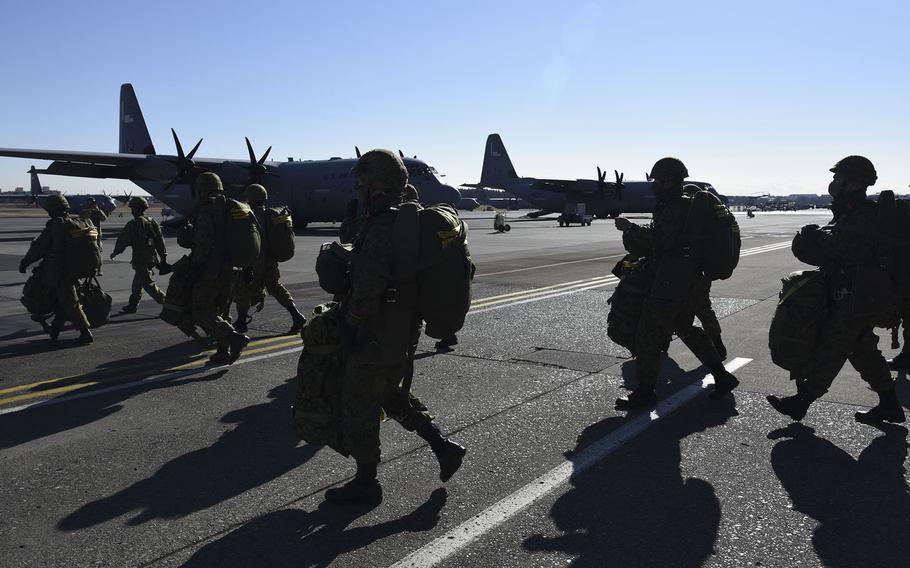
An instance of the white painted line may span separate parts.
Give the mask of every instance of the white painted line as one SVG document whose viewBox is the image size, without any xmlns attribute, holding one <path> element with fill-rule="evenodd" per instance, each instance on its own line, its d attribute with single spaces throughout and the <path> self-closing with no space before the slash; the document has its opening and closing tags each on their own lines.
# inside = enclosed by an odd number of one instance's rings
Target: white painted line
<svg viewBox="0 0 910 568">
<path fill-rule="evenodd" d="M 0 415 L 13 413 L 37 406 L 48 406 L 56 404 L 128 389 L 187 377 L 198 374 L 227 369 L 240 365 L 257 361 L 301 351 L 302 346 L 284 350 L 240 359 L 232 365 L 208 366 L 185 370 L 167 372 L 159 375 L 155 375 L 134 381 L 119 384 L 104 388 L 88 390 L 58 397 L 25 404 L 0 410 Z"/>
<path fill-rule="evenodd" d="M 537 266 L 523 268 L 489 273 L 482 273 L 475 275 L 475 279 L 483 277 L 514 273 L 561 266 L 580 263 L 591 262 L 623 257 L 624 254 L 615 255 L 577 260 Z"/>
<path fill-rule="evenodd" d="M 390 568 L 410 568 L 435 566 L 486 533 L 498 526 L 575 476 L 579 475 L 658 421 L 686 404 L 714 382 L 708 374 L 701 383 L 687 386 L 658 404 L 657 408 L 649 414 L 640 414 L 612 432 L 574 455 L 571 460 L 563 463 L 436 539 L 394 564 Z M 733 372 L 749 363 L 752 359 L 736 358 L 725 364 L 727 371 Z"/>
<path fill-rule="evenodd" d="M 525 304 L 550 299 L 604 287 L 613 285 L 619 282 L 614 276 L 612 280 L 606 280 L 596 284 L 561 292 L 511 302 L 477 309 L 473 309 L 468 312 L 468 315 L 473 314 L 478 314 L 508 307 L 512 307 Z"/>
</svg>

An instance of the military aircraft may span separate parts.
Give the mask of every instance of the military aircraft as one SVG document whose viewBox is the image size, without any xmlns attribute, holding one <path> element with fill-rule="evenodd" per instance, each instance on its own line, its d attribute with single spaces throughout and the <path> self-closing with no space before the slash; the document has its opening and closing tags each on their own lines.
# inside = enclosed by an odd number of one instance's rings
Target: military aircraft
<svg viewBox="0 0 910 568">
<path fill-rule="evenodd" d="M 132 85 L 122 84 L 120 94 L 119 153 L 108 153 L 0 148 L 0 156 L 52 160 L 45 172 L 49 174 L 80 177 L 125 179 L 131 181 L 181 215 L 189 215 L 196 203 L 192 185 L 199 173 L 206 171 L 217 173 L 221 178 L 229 195 L 240 198 L 246 184 L 257 183 L 264 185 L 269 193 L 269 205 L 286 205 L 291 210 L 295 225 L 302 229 L 308 222 L 339 221 L 344 218 L 349 203 L 356 198 L 355 181 L 351 171 L 357 160 L 334 157 L 327 160 L 311 160 L 279 162 L 267 161 L 271 146 L 257 159 L 250 141 L 246 139 L 249 160 L 196 158 L 202 139 L 189 151 L 185 153 L 174 129 L 172 133 L 177 151 L 176 155 L 157 154 Z M 412 184 L 417 188 L 423 204 L 448 203 L 456 206 L 461 199 L 458 190 L 439 181 L 436 170 L 421 160 L 403 157 Z"/>
<path fill-rule="evenodd" d="M 117 203 L 113 197 L 106 194 L 65 194 L 70 206 L 70 211 L 75 214 L 80 214 L 88 208 L 92 199 L 107 216 L 117 207 Z M 57 192 L 45 192 L 39 180 L 38 175 L 41 171 L 32 166 L 29 171 L 31 179 L 30 193 L 19 195 L 0 195 L 0 201 L 5 202 L 33 203 L 40 207 L 45 199 Z"/>
<path fill-rule="evenodd" d="M 651 213 L 655 205 L 655 197 L 651 189 L 652 183 L 648 181 L 624 181 L 624 175 L 614 169 L 615 181 L 606 181 L 606 172 L 597 167 L 597 179 L 585 179 L 567 180 L 518 177 L 499 134 L 493 133 L 487 138 L 480 182 L 476 184 L 464 184 L 469 187 L 489 187 L 502 189 L 529 202 L 539 209 L 536 215 L 548 213 L 562 213 L 570 209 L 575 210 L 577 204 L 584 204 L 587 211 L 600 218 L 615 217 L 624 213 Z M 693 184 L 717 194 L 710 183 L 686 180 L 688 184 Z"/>
</svg>

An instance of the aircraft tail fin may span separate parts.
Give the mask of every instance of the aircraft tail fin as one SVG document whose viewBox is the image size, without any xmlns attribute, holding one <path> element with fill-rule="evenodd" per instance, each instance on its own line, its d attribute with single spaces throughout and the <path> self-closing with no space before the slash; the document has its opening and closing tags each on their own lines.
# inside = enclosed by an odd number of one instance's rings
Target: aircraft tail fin
<svg viewBox="0 0 910 568">
<path fill-rule="evenodd" d="M 148 154 L 156 154 L 155 149 L 151 139 L 140 107 L 132 85 L 128 83 L 121 85 L 120 96 L 119 153 Z"/>
<path fill-rule="evenodd" d="M 485 149 L 480 185 L 490 187 L 496 187 L 506 180 L 518 178 L 514 168 L 499 134 L 493 133 L 488 136 Z"/>
<path fill-rule="evenodd" d="M 29 171 L 31 180 L 30 192 L 32 196 L 37 196 L 43 193 L 41 185 L 38 177 L 36 168 L 32 165 Z"/>
</svg>

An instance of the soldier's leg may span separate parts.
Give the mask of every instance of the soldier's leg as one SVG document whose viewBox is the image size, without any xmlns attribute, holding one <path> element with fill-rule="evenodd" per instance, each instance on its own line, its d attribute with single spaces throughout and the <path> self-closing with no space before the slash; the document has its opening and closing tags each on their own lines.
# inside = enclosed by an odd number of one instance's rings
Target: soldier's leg
<svg viewBox="0 0 910 568">
<path fill-rule="evenodd" d="M 905 422 L 905 416 L 904 411 L 897 397 L 894 378 L 892 377 L 888 363 L 877 346 L 879 339 L 871 327 L 866 327 L 859 332 L 857 341 L 849 357 L 852 366 L 859 372 L 861 377 L 879 395 L 879 404 L 868 411 L 862 411 L 855 413 L 855 419 L 860 422 L 870 424 L 876 424 L 883 421 L 894 422 Z"/>
<path fill-rule="evenodd" d="M 904 300 L 900 313 L 901 319 L 901 323 L 903 330 L 903 343 L 901 352 L 889 361 L 890 369 L 898 371 L 905 371 L 910 370 L 910 301 Z"/>
<path fill-rule="evenodd" d="M 156 303 L 161 304 L 163 303 L 165 294 L 157 285 L 154 280 L 152 272 L 152 267 L 148 266 L 143 266 L 141 267 L 136 267 L 136 274 L 140 279 L 142 283 L 142 287 Z"/>
<path fill-rule="evenodd" d="M 717 317 L 712 305 L 710 297 L 710 282 L 702 289 L 696 298 L 694 307 L 695 315 L 701 324 L 702 329 L 707 333 L 722 360 L 726 359 L 727 355 L 727 349 L 723 343 L 721 335 L 722 331 Z"/>
<path fill-rule="evenodd" d="M 288 311 L 292 318 L 292 326 L 289 330 L 289 334 L 299 333 L 306 321 L 305 316 L 298 310 L 290 293 L 283 285 L 280 281 L 280 272 L 277 264 L 276 264 L 265 269 L 263 273 L 263 283 L 268 293 L 276 299 L 276 301 Z"/>
<path fill-rule="evenodd" d="M 85 342 L 90 342 L 94 339 L 89 329 L 89 323 L 80 303 L 78 297 L 75 285 L 75 282 L 63 282 L 57 289 L 57 298 L 59 313 L 52 324 L 56 329 L 57 335 L 62 325 L 65 318 L 73 323 L 75 328 L 80 331 L 80 341 Z M 56 338 L 56 336 L 52 334 L 52 337 Z"/>
<path fill-rule="evenodd" d="M 642 316 L 636 330 L 634 355 L 638 385 L 635 390 L 626 396 L 616 400 L 615 408 L 619 410 L 627 410 L 639 407 L 653 406 L 657 400 L 655 391 L 660 365 L 660 357 L 662 352 L 666 350 L 670 340 L 670 333 L 667 328 L 665 317 L 662 306 L 658 305 L 653 299 L 647 299 L 643 307 Z"/>
<path fill-rule="evenodd" d="M 196 282 L 193 288 L 192 299 L 192 310 L 195 323 L 215 339 L 219 347 L 217 353 L 210 358 L 213 363 L 233 363 L 249 341 L 247 337 L 236 332 L 229 322 L 221 317 L 224 307 L 220 303 L 224 300 L 225 286 L 230 287 L 231 283 L 217 280 L 205 280 Z"/>
<path fill-rule="evenodd" d="M 125 313 L 135 313 L 142 296 L 143 283 L 142 266 L 131 265 L 134 273 L 131 285 L 131 292 L 127 305 L 123 307 L 121 311 Z"/>
<path fill-rule="evenodd" d="M 674 327 L 677 335 L 707 369 L 711 372 L 714 382 L 714 387 L 709 397 L 716 400 L 726 396 L 740 384 L 737 378 L 731 373 L 726 370 L 723 364 L 723 359 L 716 346 L 706 331 L 693 325 L 695 314 L 690 304 L 686 304 L 678 311 L 674 320 Z"/>
</svg>

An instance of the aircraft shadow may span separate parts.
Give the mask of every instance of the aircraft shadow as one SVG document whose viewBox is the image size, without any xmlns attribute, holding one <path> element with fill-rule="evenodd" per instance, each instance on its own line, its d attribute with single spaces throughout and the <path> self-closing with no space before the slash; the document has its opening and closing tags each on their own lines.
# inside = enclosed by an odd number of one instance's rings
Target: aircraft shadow
<svg viewBox="0 0 910 568">
<path fill-rule="evenodd" d="M 712 485 L 705 480 L 681 475 L 681 441 L 687 437 L 722 425 L 737 414 L 733 397 L 717 402 L 700 399 L 688 407 L 684 416 L 674 416 L 582 474 L 570 479 L 572 488 L 552 505 L 550 517 L 560 536 L 531 535 L 523 541 L 523 547 L 530 551 L 558 552 L 575 557 L 569 565 L 575 567 L 627 566 L 646 567 L 678 567 L 701 566 L 713 555 L 722 509 Z M 625 422 L 624 417 L 612 417 L 587 427 L 578 438 L 576 448 L 566 454 L 569 459 Z"/>
<path fill-rule="evenodd" d="M 769 433 L 768 438 L 779 440 L 771 451 L 771 462 L 778 479 L 789 494 L 794 509 L 819 521 L 812 535 L 812 543 L 819 558 L 825 566 L 840 567 L 906 565 L 910 549 L 910 543 L 905 534 L 910 521 L 910 493 L 906 479 L 905 461 L 908 453 L 907 428 L 889 424 L 879 428 L 883 434 L 872 441 L 856 459 L 833 443 L 817 436 L 812 428 L 795 422 L 790 426 Z"/>
<path fill-rule="evenodd" d="M 269 391 L 269 401 L 229 412 L 220 419 L 224 424 L 235 424 L 210 446 L 197 449 L 178 457 L 163 465 L 151 476 L 107 497 L 86 504 L 57 523 L 60 530 L 76 531 L 110 521 L 126 514 L 134 513 L 125 523 L 134 526 L 156 519 L 175 519 L 209 508 L 266 483 L 302 465 L 319 451 L 319 446 L 301 445 L 291 428 L 289 408 L 294 394 L 294 380 L 290 379 Z"/>
<path fill-rule="evenodd" d="M 183 566 L 187 568 L 218 566 L 259 566 L 300 568 L 328 566 L 344 554 L 361 549 L 390 536 L 401 533 L 414 533 L 432 530 L 438 523 L 442 509 L 447 501 L 447 491 L 440 487 L 432 493 L 426 502 L 413 511 L 399 518 L 369 526 L 349 527 L 352 522 L 369 512 L 374 507 L 338 507 L 323 501 L 315 510 L 285 509 L 269 513 L 248 522 L 216 541 L 201 548 Z"/>
</svg>

